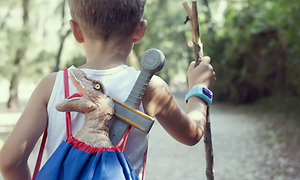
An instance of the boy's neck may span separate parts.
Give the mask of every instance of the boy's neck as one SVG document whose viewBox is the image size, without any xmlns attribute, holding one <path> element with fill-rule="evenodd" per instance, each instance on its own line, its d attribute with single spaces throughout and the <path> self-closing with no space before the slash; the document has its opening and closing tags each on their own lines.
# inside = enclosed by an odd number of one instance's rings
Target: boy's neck
<svg viewBox="0 0 300 180">
<path fill-rule="evenodd" d="M 129 54 L 132 49 L 133 44 L 130 40 L 130 38 L 128 39 L 119 39 L 117 40 L 113 39 L 106 41 L 102 41 L 98 39 L 96 40 L 92 40 L 88 39 L 83 43 L 83 47 L 86 55 L 87 61 L 85 64 L 80 67 L 81 68 L 100 69 L 98 70 L 108 69 L 116 67 L 120 65 L 126 64 L 126 61 Z"/>
</svg>

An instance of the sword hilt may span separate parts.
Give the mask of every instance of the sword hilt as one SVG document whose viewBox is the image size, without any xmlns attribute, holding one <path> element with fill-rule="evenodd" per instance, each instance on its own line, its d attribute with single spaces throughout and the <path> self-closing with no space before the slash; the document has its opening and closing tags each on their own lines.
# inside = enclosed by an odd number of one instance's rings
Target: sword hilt
<svg viewBox="0 0 300 180">
<path fill-rule="evenodd" d="M 160 50 L 156 49 L 150 49 L 146 51 L 142 57 L 141 61 L 142 69 L 138 78 L 135 83 L 132 90 L 129 95 L 125 103 L 126 104 L 133 108 L 137 109 L 140 102 L 149 83 L 152 77 L 155 73 L 160 71 L 163 67 L 165 62 L 165 57 L 163 53 Z"/>
</svg>

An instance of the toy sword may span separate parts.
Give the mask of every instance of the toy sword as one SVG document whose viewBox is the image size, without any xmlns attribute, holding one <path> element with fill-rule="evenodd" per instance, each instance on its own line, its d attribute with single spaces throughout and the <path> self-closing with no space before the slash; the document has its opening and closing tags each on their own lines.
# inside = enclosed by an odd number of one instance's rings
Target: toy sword
<svg viewBox="0 0 300 180">
<path fill-rule="evenodd" d="M 142 131 L 143 132 L 148 133 L 150 130 L 154 122 L 154 118 L 151 117 L 137 110 L 146 89 L 152 77 L 155 73 L 160 71 L 163 67 L 165 62 L 165 56 L 160 50 L 156 49 L 150 49 L 143 54 L 141 61 L 142 69 L 128 97 L 124 103 L 121 102 L 113 98 L 114 103 L 115 107 L 115 111 L 114 115 L 116 117 L 110 129 L 110 140 L 112 141 L 113 145 L 117 145 L 123 136 L 130 125 Z"/>
</svg>

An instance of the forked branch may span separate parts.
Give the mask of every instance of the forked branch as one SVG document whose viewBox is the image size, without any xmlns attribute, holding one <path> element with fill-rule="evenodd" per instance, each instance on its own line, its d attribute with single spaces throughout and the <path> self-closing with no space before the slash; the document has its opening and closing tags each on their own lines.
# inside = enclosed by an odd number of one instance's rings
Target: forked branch
<svg viewBox="0 0 300 180">
<path fill-rule="evenodd" d="M 196 1 L 193 1 L 192 4 L 192 11 L 186 1 L 185 3 L 184 1 L 183 5 L 187 14 L 187 17 L 185 22 L 186 24 L 188 20 L 190 23 L 190 24 L 192 31 L 192 39 L 195 55 L 196 65 L 198 65 L 200 63 L 204 56 L 203 55 L 203 45 L 201 41 L 199 29 L 198 14 L 197 10 L 197 6 Z"/>
</svg>

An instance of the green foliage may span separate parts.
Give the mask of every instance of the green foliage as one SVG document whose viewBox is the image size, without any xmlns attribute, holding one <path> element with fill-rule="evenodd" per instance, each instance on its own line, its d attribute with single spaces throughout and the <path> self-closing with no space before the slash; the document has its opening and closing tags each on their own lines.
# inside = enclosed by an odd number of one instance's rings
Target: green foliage
<svg viewBox="0 0 300 180">
<path fill-rule="evenodd" d="M 14 1 L 3 1 L 0 8 L 3 13 L 0 14 L 1 29 L 0 34 L 1 43 L 0 45 L 1 59 L 0 63 L 1 67 L 3 67 L 0 71 L 1 77 L 8 79 L 10 79 L 14 72 L 18 70 L 19 68 L 15 66 L 15 60 L 18 55 L 19 51 L 21 50 L 26 52 L 24 57 L 28 56 L 31 57 L 33 48 L 29 48 L 34 42 L 34 36 L 32 36 L 32 32 L 36 32 L 35 31 L 34 27 L 31 21 L 24 26 L 23 27 L 23 23 L 22 17 L 23 19 L 22 1 L 18 2 Z M 19 56 L 22 57 L 22 61 L 21 66 L 26 66 L 23 60 L 23 56 Z M 27 68 L 25 68 L 25 73 L 28 73 Z M 17 73 L 24 73 L 23 71 Z"/>
<path fill-rule="evenodd" d="M 22 18 L 22 1 L 11 0 L 13 1 L 0 1 L 0 51 L 1 55 L 0 60 L 0 78 L 11 79 L 12 72 L 17 69 L 14 65 L 14 58 L 18 49 L 23 46 L 26 46 L 26 52 L 23 63 L 24 69 L 22 72 L 22 79 L 26 79 L 33 78 L 38 79 L 52 71 L 55 65 L 55 60 L 59 47 L 60 39 L 59 32 L 63 20 L 66 25 L 69 18 L 68 12 L 66 12 L 66 20 L 61 18 L 61 13 L 57 13 L 62 9 L 63 0 L 57 0 L 53 1 L 45 0 L 41 0 L 37 1 L 33 0 L 29 1 L 29 20 L 27 28 L 22 27 L 23 23 Z M 74 46 L 68 47 L 66 52 L 74 51 Z M 68 59 L 72 59 L 76 54 L 69 53 Z M 62 30 L 66 31 L 70 28 L 67 27 Z"/>
<path fill-rule="evenodd" d="M 240 4 L 240 9 L 236 9 L 236 4 L 229 5 L 225 13 L 225 21 L 222 29 L 220 29 L 216 37 L 216 44 L 213 45 L 216 51 L 210 55 L 215 59 L 215 69 L 218 79 L 215 90 L 215 94 L 219 100 L 228 100 L 239 103 L 247 103 L 255 101 L 263 97 L 281 94 L 287 97 L 287 99 L 294 99 L 294 103 L 300 95 L 299 86 L 300 88 L 300 78 L 299 53 L 300 43 L 297 41 L 300 35 L 297 30 L 295 22 L 299 22 L 300 14 L 296 1 L 266 1 L 258 0 Z"/>
<path fill-rule="evenodd" d="M 69 67 L 73 65 L 76 67 L 78 67 L 82 65 L 86 62 L 86 57 L 84 55 L 80 55 L 75 57 L 74 58 L 67 62 L 66 67 Z"/>
<path fill-rule="evenodd" d="M 300 91 L 300 40 L 299 26 L 300 18 L 300 8 L 298 0 L 238 0 L 234 1 L 226 0 L 198 0 L 198 10 L 201 36 L 204 46 L 204 54 L 210 56 L 217 75 L 217 82 L 214 89 L 215 99 L 240 103 L 246 103 L 255 101 L 265 96 L 280 95 L 285 94 L 284 102 L 293 103 L 299 103 Z M 0 68 L 0 78 L 10 79 L 14 69 L 13 61 L 19 47 L 26 46 L 25 67 L 23 77 L 40 77 L 52 71 L 55 65 L 61 38 L 69 29 L 67 21 L 70 17 L 68 11 L 64 12 L 62 4 L 66 0 L 31 0 L 30 3 L 28 27 L 22 29 L 22 2 L 15 0 L 1 0 L 0 5 Z M 194 61 L 194 55 L 191 40 L 190 24 L 184 25 L 186 13 L 182 5 L 182 0 L 165 1 L 159 0 L 147 0 L 144 18 L 149 22 L 143 41 L 133 47 L 139 60 L 147 49 L 157 48 L 163 51 L 167 59 L 165 67 L 159 75 L 169 83 L 180 76 L 185 75 L 190 61 Z M 74 64 L 78 66 L 84 62 L 84 57 L 81 48 L 71 36 L 67 36 L 61 56 L 61 68 Z M 218 4 L 228 5 L 224 14 L 224 20 L 216 18 L 222 13 Z M 25 34 L 30 31 L 29 35 Z M 191 0 L 187 3 L 191 4 Z"/>
<path fill-rule="evenodd" d="M 158 74 L 168 82 L 175 76 L 180 72 L 186 72 L 190 59 L 190 54 L 192 53 L 192 49 L 187 46 L 186 33 L 188 31 L 190 31 L 190 27 L 186 25 L 186 27 L 183 23 L 186 17 L 186 14 L 182 5 L 182 1 L 180 0 L 169 1 L 151 0 L 147 0 L 144 18 L 148 21 L 148 27 L 144 38 L 142 42 L 135 46 L 135 50 L 140 58 L 147 49 L 154 48 L 160 49 L 165 55 L 167 60 L 164 69 Z"/>
</svg>

